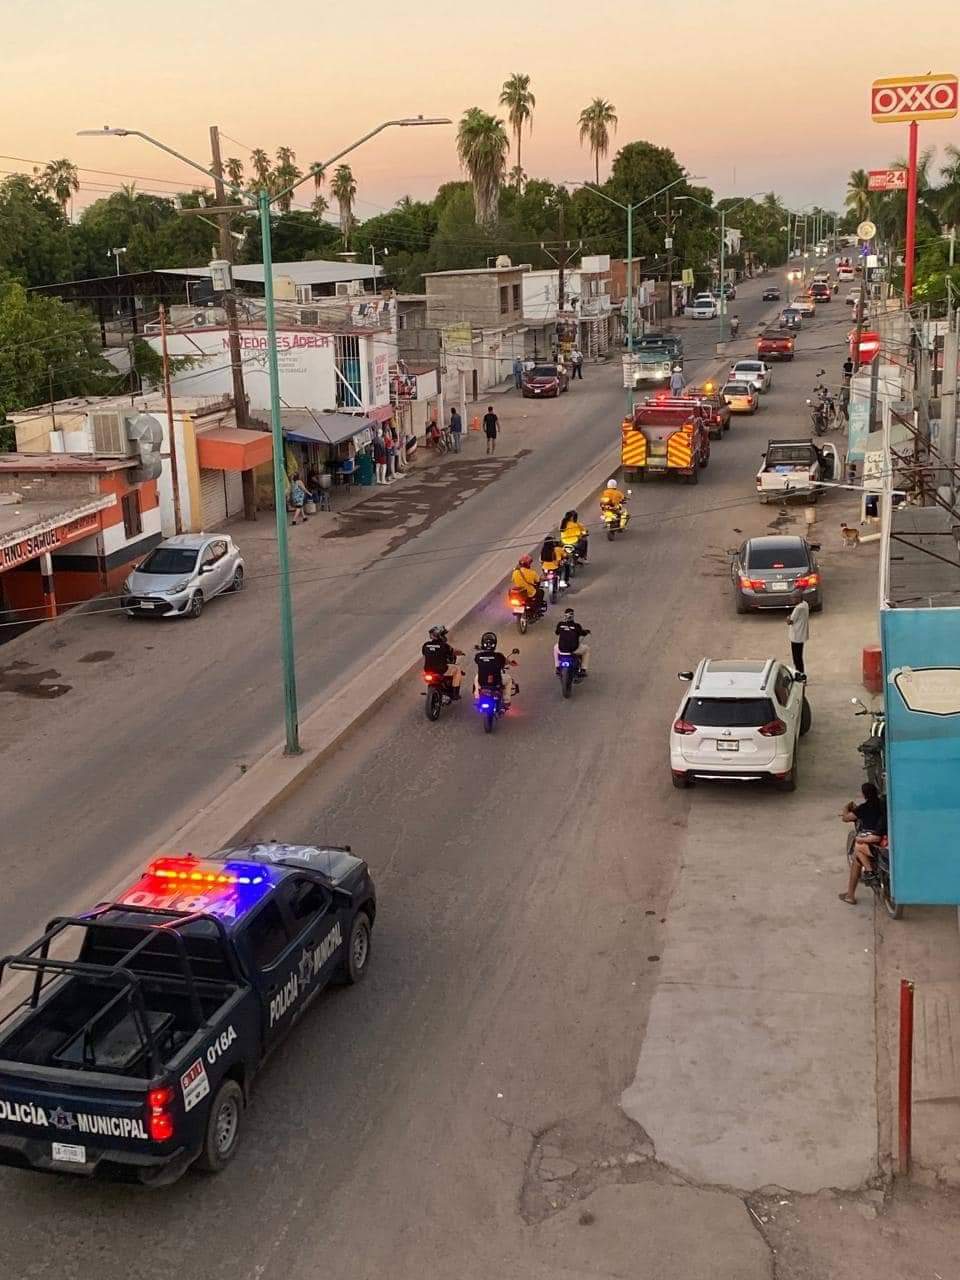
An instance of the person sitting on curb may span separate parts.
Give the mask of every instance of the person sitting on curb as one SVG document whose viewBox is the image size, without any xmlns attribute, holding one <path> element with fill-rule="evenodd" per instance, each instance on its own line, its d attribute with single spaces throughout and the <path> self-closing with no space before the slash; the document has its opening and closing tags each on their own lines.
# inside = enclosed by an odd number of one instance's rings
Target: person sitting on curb
<svg viewBox="0 0 960 1280">
<path fill-rule="evenodd" d="M 863 800 L 859 805 L 854 801 L 848 802 L 839 815 L 842 821 L 857 824 L 846 892 L 838 895 L 840 900 L 849 905 L 856 905 L 856 890 L 864 871 L 871 872 L 873 868 L 873 848 L 881 843 L 887 831 L 886 806 L 875 785 L 866 781 L 861 787 Z"/>
</svg>

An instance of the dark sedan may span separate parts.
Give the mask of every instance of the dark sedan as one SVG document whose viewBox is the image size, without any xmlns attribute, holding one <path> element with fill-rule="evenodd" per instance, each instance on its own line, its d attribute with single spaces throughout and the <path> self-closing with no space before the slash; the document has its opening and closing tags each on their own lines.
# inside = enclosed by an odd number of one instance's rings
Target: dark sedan
<svg viewBox="0 0 960 1280">
<path fill-rule="evenodd" d="M 542 398 L 556 397 L 568 390 L 569 382 L 568 374 L 563 368 L 555 364 L 538 364 L 522 373 L 522 397 L 527 398 L 531 397 Z"/>
<path fill-rule="evenodd" d="M 781 292 L 779 288 L 775 286 L 768 286 L 763 290 L 762 297 L 763 302 L 781 301 Z"/>
<path fill-rule="evenodd" d="M 746 540 L 732 556 L 731 568 L 737 612 L 741 614 L 762 609 L 789 609 L 805 599 L 813 612 L 819 612 L 823 607 L 821 571 L 816 555 L 820 548 L 798 536 L 763 536 Z"/>
</svg>

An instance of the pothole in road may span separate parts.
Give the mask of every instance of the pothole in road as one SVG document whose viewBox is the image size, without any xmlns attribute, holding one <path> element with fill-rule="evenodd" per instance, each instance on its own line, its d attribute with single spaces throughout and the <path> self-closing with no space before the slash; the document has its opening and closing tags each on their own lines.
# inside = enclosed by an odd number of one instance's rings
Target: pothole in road
<svg viewBox="0 0 960 1280">
<path fill-rule="evenodd" d="M 32 665 L 19 660 L 6 667 L 0 667 L 0 693 L 9 693 L 41 700 L 49 700 L 57 698 L 70 691 L 73 686 L 57 683 L 60 673 L 54 669 L 36 670 L 29 669 Z"/>
</svg>

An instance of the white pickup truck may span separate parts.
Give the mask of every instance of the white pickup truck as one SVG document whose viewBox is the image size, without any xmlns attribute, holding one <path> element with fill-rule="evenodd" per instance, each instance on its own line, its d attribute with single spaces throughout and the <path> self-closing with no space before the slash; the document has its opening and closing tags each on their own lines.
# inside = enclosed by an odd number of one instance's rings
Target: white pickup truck
<svg viewBox="0 0 960 1280">
<path fill-rule="evenodd" d="M 815 443 L 809 440 L 770 440 L 756 478 L 757 493 L 761 503 L 784 500 L 788 497 L 800 497 L 815 502 L 825 483 L 838 478 L 840 474 L 840 460 L 836 446 L 831 443 Z"/>
</svg>

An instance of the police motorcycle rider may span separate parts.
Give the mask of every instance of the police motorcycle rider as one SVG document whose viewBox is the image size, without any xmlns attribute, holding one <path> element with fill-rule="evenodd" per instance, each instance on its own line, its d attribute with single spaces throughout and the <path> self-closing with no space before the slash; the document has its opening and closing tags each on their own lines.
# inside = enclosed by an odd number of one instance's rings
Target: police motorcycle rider
<svg viewBox="0 0 960 1280">
<path fill-rule="evenodd" d="M 567 549 L 551 534 L 547 535 L 541 547 L 540 554 L 541 567 L 545 576 L 551 572 L 556 573 L 560 587 L 566 588 L 569 584 L 569 566 Z"/>
<path fill-rule="evenodd" d="M 460 700 L 460 688 L 463 674 L 456 659 L 464 654 L 449 643 L 447 627 L 437 624 L 429 629 L 428 638 L 421 650 L 424 661 L 423 671 L 441 675 L 450 686 L 450 696 L 452 700 Z"/>
<path fill-rule="evenodd" d="M 625 528 L 629 518 L 629 512 L 626 506 L 626 494 L 620 489 L 616 478 L 610 478 L 600 496 L 600 502 L 601 514 L 606 510 L 616 511 L 620 517 L 619 522 L 621 529 Z"/>
<path fill-rule="evenodd" d="M 575 549 L 581 561 L 586 563 L 588 552 L 588 532 L 587 527 L 579 523 L 578 512 L 574 509 L 570 509 L 563 517 L 560 528 L 560 538 L 564 546 L 570 549 Z"/>
<path fill-rule="evenodd" d="M 508 669 L 518 665 L 513 657 L 508 657 L 498 650 L 498 639 L 496 634 L 488 631 L 482 635 L 475 657 L 477 669 L 473 688 L 474 698 L 479 697 L 481 691 L 501 690 L 504 700 L 504 709 L 509 707 L 511 698 L 519 694 L 519 686 Z"/>
<path fill-rule="evenodd" d="M 577 679 L 587 678 L 590 658 L 590 649 L 583 639 L 592 632 L 576 621 L 574 608 L 566 608 L 562 619 L 555 628 L 554 663 L 557 674 L 560 675 L 560 656 L 574 654 L 581 660 Z"/>
<path fill-rule="evenodd" d="M 521 592 L 533 605 L 535 612 L 539 615 L 546 611 L 546 603 L 540 577 L 533 565 L 532 557 L 527 553 L 520 557 L 511 577 L 511 589 Z"/>
</svg>

